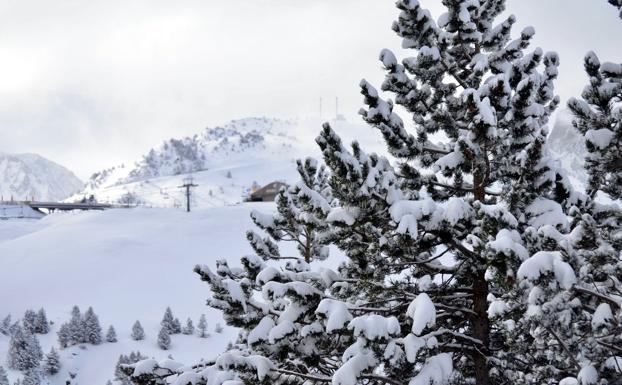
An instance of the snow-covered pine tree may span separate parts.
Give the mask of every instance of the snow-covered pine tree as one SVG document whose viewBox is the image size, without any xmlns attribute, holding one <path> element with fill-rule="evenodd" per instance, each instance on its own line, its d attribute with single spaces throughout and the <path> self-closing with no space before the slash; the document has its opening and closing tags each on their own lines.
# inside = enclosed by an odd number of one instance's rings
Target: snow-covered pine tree
<svg viewBox="0 0 622 385">
<path fill-rule="evenodd" d="M 220 323 L 217 322 L 214 328 L 214 332 L 218 334 L 222 333 L 223 332 L 223 328 Z"/>
<path fill-rule="evenodd" d="M 71 318 L 68 325 L 68 329 L 70 337 L 70 345 L 72 345 L 86 342 L 84 322 L 81 312 L 78 306 L 74 305 L 71 312 Z"/>
<path fill-rule="evenodd" d="M 42 308 L 37 312 L 36 319 L 36 333 L 42 334 L 46 334 L 50 331 L 50 327 L 45 310 Z"/>
<path fill-rule="evenodd" d="M 9 329 L 11 325 L 11 315 L 9 314 L 4 318 L 3 319 L 1 323 L 0 321 L 0 333 L 4 335 L 8 335 L 9 333 Z"/>
<path fill-rule="evenodd" d="M 207 332 L 208 325 L 206 319 L 205 314 L 201 314 L 197 327 L 199 337 L 204 338 L 208 337 L 209 335 Z"/>
<path fill-rule="evenodd" d="M 178 318 L 175 318 L 173 321 L 172 325 L 173 333 L 171 334 L 179 334 L 183 331 L 182 330 L 181 324 Z"/>
<path fill-rule="evenodd" d="M 35 334 L 29 333 L 20 326 L 18 326 L 12 335 L 9 344 L 7 360 L 8 368 L 16 370 L 22 370 L 22 371 L 34 368 L 38 368 L 43 355 L 39 342 Z"/>
<path fill-rule="evenodd" d="M 57 333 L 59 345 L 61 348 L 66 348 L 72 344 L 72 337 L 71 328 L 69 324 L 65 323 L 60 326 L 58 333 L 57 331 Z"/>
<path fill-rule="evenodd" d="M 26 309 L 24 316 L 22 320 L 22 326 L 24 330 L 25 331 L 33 334 L 38 332 L 37 331 L 37 317 L 36 313 L 32 310 L 28 309 L 27 311 Z"/>
<path fill-rule="evenodd" d="M 160 331 L 158 334 L 157 345 L 163 350 L 167 350 L 170 348 L 171 342 L 170 336 L 168 330 L 166 326 L 162 326 Z"/>
<path fill-rule="evenodd" d="M 175 334 L 176 326 L 175 328 L 174 321 L 174 317 L 172 311 L 170 307 L 167 307 L 163 316 L 163 318 L 160 324 L 162 327 L 166 328 L 169 335 L 174 334 Z"/>
<path fill-rule="evenodd" d="M 0 385 L 10 385 L 9 382 L 7 373 L 4 367 L 0 365 Z"/>
<path fill-rule="evenodd" d="M 194 328 L 193 322 L 191 318 L 188 318 L 185 326 L 182 331 L 184 335 L 193 335 L 195 331 L 195 326 Z"/>
<path fill-rule="evenodd" d="M 565 274 L 574 280 L 572 287 L 561 288 L 551 284 L 553 277 L 537 272 L 545 270 L 545 255 L 535 262 L 537 268 L 522 265 L 519 271 L 529 282 L 529 320 L 540 326 L 531 333 L 549 347 L 542 358 L 558 362 L 553 366 L 567 375 L 569 381 L 577 381 L 581 384 L 610 382 L 619 379 L 622 365 L 621 351 L 618 347 L 622 344 L 622 315 L 619 297 L 622 292 L 622 262 L 619 257 L 622 248 L 621 213 L 618 206 L 601 204 L 599 195 L 607 195 L 614 200 L 622 199 L 622 190 L 618 184 L 622 180 L 618 165 L 622 164 L 622 65 L 607 63 L 601 64 L 595 53 L 589 52 L 585 59 L 585 68 L 591 83 L 583 90 L 582 99 L 570 99 L 569 106 L 575 115 L 574 125 L 585 137 L 588 151 L 586 166 L 589 176 L 587 188 L 588 197 L 583 204 L 578 204 L 569 211 L 572 219 L 570 234 L 562 234 L 553 229 L 546 229 L 547 236 L 541 246 L 543 250 L 558 250 L 563 259 L 571 262 L 575 274 Z M 547 343 L 545 334 L 554 335 Z M 555 262 L 555 257 L 549 261 Z"/>
<path fill-rule="evenodd" d="M 607 62 L 602 64 L 594 52 L 586 54 L 584 63 L 590 84 L 584 88 L 581 99 L 572 98 L 568 104 L 575 116 L 574 125 L 585 136 L 588 153 L 586 161 L 586 168 L 589 174 L 588 193 L 593 198 L 598 190 L 608 194 L 614 199 L 622 198 L 622 148 L 620 144 L 622 140 L 622 64 Z"/>
<path fill-rule="evenodd" d="M 52 347 L 49 353 L 45 356 L 42 369 L 45 373 L 49 375 L 53 375 L 59 372 L 61 365 L 60 356 L 56 350 Z"/>
<path fill-rule="evenodd" d="M 115 376 L 114 378 L 116 382 L 120 382 L 121 384 L 122 385 L 129 385 L 132 383 L 131 382 L 128 376 L 121 369 L 122 365 L 126 365 L 131 363 L 129 360 L 128 356 L 121 354 L 119 358 L 115 367 Z"/>
<path fill-rule="evenodd" d="M 131 336 L 133 340 L 139 341 L 144 339 L 145 337 L 145 333 L 143 328 L 139 321 L 138 320 L 133 324 Z"/>
<path fill-rule="evenodd" d="M 31 368 L 27 370 L 26 370 L 25 374 L 23 378 L 22 385 L 41 385 L 41 374 L 39 368 Z"/>
<path fill-rule="evenodd" d="M 123 371 L 121 367 L 124 365 L 135 363 L 142 360 L 148 358 L 144 356 L 139 351 L 135 352 L 131 352 L 129 356 L 121 354 L 115 367 L 115 381 L 120 383 L 120 385 L 131 385 L 132 383 L 127 375 Z"/>
<path fill-rule="evenodd" d="M 393 101 L 385 100 L 366 80 L 360 83 L 367 107 L 360 112 L 365 120 L 380 131 L 392 156 L 396 158 L 397 169 L 384 157 L 365 153 L 356 142 L 349 151 L 328 124 L 317 139 L 330 173 L 328 192 L 313 191 L 314 209 L 329 206 L 323 216 L 315 215 L 319 226 L 324 226 L 322 240 L 338 247 L 347 258 L 337 271 L 307 263 L 305 253 L 283 262 L 273 241 L 269 247 L 254 248 L 258 256 L 243 256 L 241 270 L 219 261 L 215 272 L 203 265 L 194 269 L 210 285 L 213 295 L 207 304 L 222 311 L 227 324 L 242 329 L 240 341 L 206 370 L 202 365 L 194 375 L 200 385 L 218 373 L 248 383 L 298 384 L 330 382 L 335 385 L 374 384 L 499 384 L 555 382 L 567 374 L 541 357 L 550 351 L 527 333 L 518 341 L 516 330 L 525 331 L 528 325 L 518 325 L 529 305 L 516 287 L 517 271 L 524 260 L 540 261 L 539 248 L 548 241 L 542 228 L 568 232 L 564 209 L 580 203 L 563 174 L 548 157 L 545 148 L 548 118 L 559 102 L 552 89 L 558 66 L 558 55 L 537 49 L 526 52 L 535 30 L 526 27 L 517 39 L 511 40 L 513 16 L 494 24 L 505 8 L 505 0 L 443 0 L 446 10 L 437 23 L 417 0 L 398 0 L 399 16 L 392 28 L 416 54 L 399 62 L 391 51 L 383 49 L 380 58 L 388 73 L 381 89 L 394 94 L 396 103 L 412 115 L 411 128 L 395 113 Z M 166 373 L 166 368 L 151 361 L 152 375 L 141 370 L 136 383 L 145 384 Z M 574 266 L 560 253 L 543 257 L 561 271 L 574 273 Z M 565 276 L 554 275 L 558 287 L 569 283 Z M 555 376 L 543 379 L 544 367 L 551 368 Z M 301 207 L 299 217 L 317 214 Z M 555 338 L 545 333 L 547 343 Z"/>
<path fill-rule="evenodd" d="M 83 322 L 84 338 L 84 342 L 89 343 L 96 345 L 100 344 L 102 341 L 102 329 L 99 322 L 98 316 L 94 312 L 93 308 L 89 307 L 85 313 Z"/>
<path fill-rule="evenodd" d="M 264 259 L 291 258 L 286 256 L 281 256 L 278 247 L 275 242 L 290 242 L 294 243 L 307 262 L 325 259 L 328 255 L 328 247 L 324 247 L 325 218 L 330 208 L 329 201 L 323 196 L 329 196 L 327 173 L 323 166 L 318 167 L 317 161 L 308 157 L 304 162 L 298 160 L 297 169 L 301 179 L 299 183 L 281 189 L 275 199 L 277 210 L 276 214 L 271 215 L 253 211 L 251 217 L 257 226 L 269 234 L 270 238 L 264 238 L 252 231 L 247 232 L 247 238 L 256 253 Z M 305 212 L 304 216 L 298 214 Z"/>
<path fill-rule="evenodd" d="M 107 331 L 105 339 L 106 339 L 106 342 L 111 343 L 116 343 L 117 341 L 117 337 L 116 332 L 113 326 L 111 325 L 110 325 Z"/>
</svg>

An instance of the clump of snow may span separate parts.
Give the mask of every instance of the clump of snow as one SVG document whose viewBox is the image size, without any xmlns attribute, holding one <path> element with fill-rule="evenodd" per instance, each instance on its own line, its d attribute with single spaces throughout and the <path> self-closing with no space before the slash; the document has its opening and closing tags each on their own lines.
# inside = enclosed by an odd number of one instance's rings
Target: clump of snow
<svg viewBox="0 0 622 385">
<path fill-rule="evenodd" d="M 603 129 L 589 130 L 586 132 L 585 137 L 589 142 L 600 149 L 606 148 L 610 143 L 614 135 L 613 131 L 608 129 L 604 128 Z"/>
<path fill-rule="evenodd" d="M 426 346 L 426 342 L 424 338 L 416 336 L 410 332 L 403 340 L 404 347 L 406 355 L 408 362 L 414 363 L 417 359 L 417 355 L 420 349 Z"/>
<path fill-rule="evenodd" d="M 572 268 L 568 263 L 564 262 L 560 252 L 539 251 L 521 264 L 518 271 L 518 276 L 520 279 L 535 280 L 545 273 L 554 273 L 555 278 L 561 287 L 568 289 L 572 287 L 576 282 L 576 277 Z"/>
<path fill-rule="evenodd" d="M 580 385 L 587 385 L 596 384 L 598 381 L 598 373 L 596 369 L 593 365 L 587 365 L 582 367 L 577 376 L 577 379 Z"/>
<path fill-rule="evenodd" d="M 419 373 L 414 378 L 410 380 L 409 385 L 419 385 L 442 384 L 446 383 L 449 379 L 453 371 L 452 355 L 449 353 L 443 353 L 430 357 L 423 366 Z"/>
<path fill-rule="evenodd" d="M 352 330 L 355 336 L 364 336 L 367 340 L 387 339 L 391 336 L 399 335 L 400 331 L 400 327 L 399 322 L 395 316 L 385 317 L 375 314 L 368 314 L 370 315 L 359 316 L 350 321 L 348 328 Z"/>
<path fill-rule="evenodd" d="M 567 217 L 566 217 L 560 204 L 552 200 L 544 198 L 537 198 L 526 208 L 526 212 L 531 216 L 529 223 L 536 228 L 547 225 L 560 226 L 563 228 L 567 228 L 569 226 Z"/>
<path fill-rule="evenodd" d="M 522 241 L 519 233 L 515 230 L 502 229 L 497 234 L 494 241 L 488 243 L 489 248 L 497 252 L 510 256 L 513 254 L 517 256 L 522 260 L 526 260 L 529 256 L 527 249 L 522 245 Z"/>
<path fill-rule="evenodd" d="M 269 337 L 270 330 L 275 326 L 274 320 L 268 316 L 264 316 L 255 328 L 250 331 L 247 337 L 247 343 L 252 344 L 262 341 L 268 341 Z"/>
<path fill-rule="evenodd" d="M 327 318 L 325 323 L 327 332 L 330 333 L 336 330 L 343 329 L 353 318 L 352 314 L 350 313 L 346 304 L 340 301 L 331 299 L 323 299 L 319 304 L 316 310 L 316 314 L 322 314 Z"/>
<path fill-rule="evenodd" d="M 591 322 L 592 328 L 596 329 L 604 325 L 608 325 L 610 321 L 614 319 L 613 313 L 609 304 L 605 303 L 601 303 L 594 312 Z"/>
<path fill-rule="evenodd" d="M 377 363 L 374 353 L 366 350 L 360 351 L 357 346 L 358 353 L 349 358 L 333 375 L 332 380 L 332 385 L 356 385 L 358 376 L 365 370 L 376 365 Z"/>
<path fill-rule="evenodd" d="M 329 222 L 340 222 L 344 223 L 349 226 L 354 224 L 359 213 L 358 208 L 340 207 L 336 207 L 331 210 L 328 215 L 326 219 Z"/>
<path fill-rule="evenodd" d="M 489 318 L 493 318 L 495 317 L 502 316 L 508 309 L 508 307 L 505 301 L 501 300 L 493 300 L 489 305 L 487 312 Z"/>
<path fill-rule="evenodd" d="M 422 331 L 427 327 L 433 327 L 436 322 L 436 310 L 434 304 L 430 298 L 426 293 L 421 293 L 412 301 L 407 310 L 407 315 L 413 320 L 412 331 L 415 335 L 421 335 Z"/>
</svg>

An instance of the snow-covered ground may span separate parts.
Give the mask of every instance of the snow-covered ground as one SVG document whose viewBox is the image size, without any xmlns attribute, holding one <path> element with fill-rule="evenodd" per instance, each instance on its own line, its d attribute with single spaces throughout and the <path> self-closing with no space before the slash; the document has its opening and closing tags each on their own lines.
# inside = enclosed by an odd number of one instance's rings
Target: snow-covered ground
<svg viewBox="0 0 622 385">
<path fill-rule="evenodd" d="M 191 271 L 196 263 L 214 266 L 217 259 L 226 258 L 236 265 L 241 256 L 252 251 L 245 238 L 245 230 L 254 227 L 248 215 L 253 208 L 271 212 L 275 206 L 271 203 L 248 203 L 240 205 L 215 207 L 186 213 L 181 210 L 149 208 L 121 209 L 97 212 L 57 213 L 38 221 L 26 220 L 0 220 L 0 319 L 10 313 L 14 320 L 21 318 L 25 310 L 44 307 L 54 324 L 49 334 L 38 336 L 45 353 L 54 345 L 58 348 L 56 333 L 60 324 L 69 320 L 69 312 L 75 303 L 84 311 L 91 305 L 99 316 L 104 332 L 112 323 L 117 331 L 119 342 L 114 344 L 76 346 L 61 350 L 63 368 L 59 374 L 51 378 L 51 385 L 64 384 L 70 371 L 78 374 L 72 384 L 103 384 L 112 379 L 118 356 L 138 349 L 145 355 L 163 359 L 170 354 L 176 359 L 186 362 L 212 358 L 237 336 L 235 330 L 225 327 L 223 334 L 215 334 L 213 328 L 218 321 L 224 326 L 220 313 L 204 306 L 209 294 L 208 286 Z M 164 310 L 169 304 L 183 325 L 190 316 L 196 325 L 201 314 L 206 314 L 211 335 L 208 339 L 182 335 L 172 335 L 172 348 L 168 351 L 159 350 L 155 342 Z M 131 327 L 135 320 L 140 320 L 147 334 L 146 340 L 137 342 L 130 339 Z M 4 365 L 9 339 L 0 334 L 0 365 Z M 11 371 L 10 375 L 14 380 L 19 374 Z"/>
</svg>

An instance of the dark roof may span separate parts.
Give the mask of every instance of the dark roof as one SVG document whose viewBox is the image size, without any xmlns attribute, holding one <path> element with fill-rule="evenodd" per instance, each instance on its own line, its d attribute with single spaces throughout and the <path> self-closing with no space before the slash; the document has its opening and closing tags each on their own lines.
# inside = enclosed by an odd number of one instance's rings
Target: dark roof
<svg viewBox="0 0 622 385">
<path fill-rule="evenodd" d="M 251 194 L 251 199 L 255 199 L 259 198 L 268 197 L 274 198 L 278 193 L 282 187 L 286 186 L 286 184 L 278 181 L 274 181 L 258 189 L 258 190 Z"/>
</svg>

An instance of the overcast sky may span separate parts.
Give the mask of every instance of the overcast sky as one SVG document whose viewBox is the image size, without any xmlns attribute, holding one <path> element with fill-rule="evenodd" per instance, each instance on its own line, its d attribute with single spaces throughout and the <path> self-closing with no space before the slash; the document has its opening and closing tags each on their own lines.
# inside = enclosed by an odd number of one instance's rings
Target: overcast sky
<svg viewBox="0 0 622 385">
<path fill-rule="evenodd" d="M 193 134 L 205 127 L 248 116 L 292 117 L 318 116 L 319 97 L 324 97 L 326 115 L 334 113 L 334 97 L 339 95 L 342 112 L 351 120 L 357 119 L 356 112 L 362 105 L 357 82 L 364 77 L 378 85 L 383 75 L 377 57 L 380 50 L 386 47 L 399 52 L 400 40 L 389 28 L 397 13 L 392 0 L 147 0 L 0 0 L 0 152 L 35 152 L 67 166 L 84 179 L 99 169 L 135 159 L 166 138 Z M 508 11 L 519 17 L 515 34 L 524 26 L 533 25 L 536 29 L 536 46 L 559 52 L 562 63 L 556 90 L 564 100 L 579 92 L 585 82 L 581 60 L 586 50 L 593 49 L 604 59 L 622 62 L 622 22 L 606 0 L 508 0 Z M 420 0 L 438 17 L 441 0 Z"/>
</svg>

